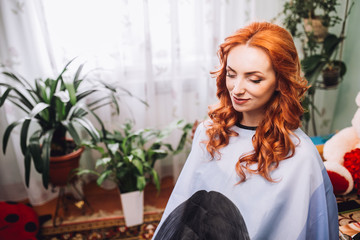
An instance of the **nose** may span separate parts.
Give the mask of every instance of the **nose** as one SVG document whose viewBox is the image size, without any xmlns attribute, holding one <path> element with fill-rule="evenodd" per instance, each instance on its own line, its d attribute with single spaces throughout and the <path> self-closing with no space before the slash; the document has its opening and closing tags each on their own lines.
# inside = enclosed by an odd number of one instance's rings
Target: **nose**
<svg viewBox="0 0 360 240">
<path fill-rule="evenodd" d="M 240 78 L 238 78 L 234 83 L 233 90 L 232 88 L 232 93 L 235 95 L 242 95 L 246 92 L 244 84 L 244 80 Z"/>
</svg>

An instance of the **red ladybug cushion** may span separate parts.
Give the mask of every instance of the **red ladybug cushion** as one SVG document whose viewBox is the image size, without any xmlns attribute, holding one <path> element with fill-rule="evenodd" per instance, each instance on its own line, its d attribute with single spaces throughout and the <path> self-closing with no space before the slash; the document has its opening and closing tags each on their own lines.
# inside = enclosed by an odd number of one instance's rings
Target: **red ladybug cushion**
<svg viewBox="0 0 360 240">
<path fill-rule="evenodd" d="M 26 240 L 36 240 L 39 229 L 39 222 L 38 217 L 35 211 L 30 207 L 24 204 L 13 202 L 0 202 L 0 239 L 13 240 L 17 240 L 21 239 Z"/>
</svg>

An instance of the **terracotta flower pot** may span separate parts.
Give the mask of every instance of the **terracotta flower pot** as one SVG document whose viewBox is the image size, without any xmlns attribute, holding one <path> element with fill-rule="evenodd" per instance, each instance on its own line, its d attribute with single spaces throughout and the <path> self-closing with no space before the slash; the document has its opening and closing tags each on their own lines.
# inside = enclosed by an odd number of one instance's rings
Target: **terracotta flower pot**
<svg viewBox="0 0 360 240">
<path fill-rule="evenodd" d="M 325 27 L 322 23 L 321 19 L 303 19 L 305 31 L 309 33 L 312 32 L 313 32 L 315 40 L 318 42 L 323 42 L 328 33 L 328 27 Z"/>
<path fill-rule="evenodd" d="M 62 186 L 66 185 L 69 177 L 70 172 L 74 169 L 79 167 L 79 162 L 82 152 L 84 151 L 84 147 L 82 147 L 77 150 L 66 155 L 62 156 L 50 157 L 50 166 L 49 173 L 50 181 L 53 185 L 58 186 Z"/>
</svg>

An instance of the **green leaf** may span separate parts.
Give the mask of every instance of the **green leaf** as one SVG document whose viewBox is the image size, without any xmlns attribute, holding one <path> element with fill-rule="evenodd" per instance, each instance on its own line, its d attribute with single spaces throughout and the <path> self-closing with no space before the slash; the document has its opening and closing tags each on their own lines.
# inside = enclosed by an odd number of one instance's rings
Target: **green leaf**
<svg viewBox="0 0 360 240">
<path fill-rule="evenodd" d="M 310 114 L 310 112 L 305 112 L 303 115 L 305 122 L 309 122 L 311 117 Z"/>
<path fill-rule="evenodd" d="M 131 152 L 131 156 L 132 155 L 136 157 L 142 161 L 145 162 L 145 154 L 143 150 L 139 148 L 135 148 L 137 149 L 133 149 Z"/>
<path fill-rule="evenodd" d="M 99 118 L 97 114 L 96 114 L 92 111 L 90 111 L 90 114 L 92 114 L 98 122 L 99 125 L 100 123 L 101 129 L 101 133 L 103 133 L 103 136 L 106 136 L 106 130 L 101 118 Z"/>
<path fill-rule="evenodd" d="M 68 95 L 70 95 L 68 91 L 60 91 L 58 92 L 57 92 L 53 95 L 56 96 L 62 103 L 66 103 L 70 101 L 70 96 Z"/>
<path fill-rule="evenodd" d="M 129 165 L 129 163 L 131 163 L 133 161 L 134 157 L 133 155 L 128 155 L 130 156 L 125 156 L 124 159 L 123 158 L 125 164 Z"/>
<path fill-rule="evenodd" d="M 9 98 L 9 101 L 13 103 L 15 105 L 20 109 L 22 110 L 27 114 L 29 114 L 29 110 L 25 109 L 23 106 L 27 107 L 25 106 L 27 105 L 22 104 L 22 100 L 15 99 L 15 100 L 11 98 Z"/>
<path fill-rule="evenodd" d="M 98 108 L 100 107 L 98 106 L 104 106 L 109 104 L 111 103 L 106 100 L 108 100 L 108 96 L 104 97 L 101 98 L 97 99 L 96 99 L 91 102 L 87 104 L 92 111 L 93 111 Z M 105 103 L 101 103 L 105 101 L 106 101 L 108 102 Z"/>
<path fill-rule="evenodd" d="M 1 97 L 0 100 L 0 107 L 3 105 L 6 99 L 10 92 L 11 92 L 12 88 L 8 88 Z"/>
<path fill-rule="evenodd" d="M 34 117 L 45 109 L 49 107 L 49 104 L 43 103 L 41 102 L 36 105 L 34 107 L 30 113 L 29 112 L 29 117 L 32 118 Z"/>
<path fill-rule="evenodd" d="M 105 166 L 111 162 L 111 158 L 110 157 L 106 157 L 104 158 L 98 159 L 96 162 L 95 168 L 98 168 L 100 166 Z"/>
<path fill-rule="evenodd" d="M 77 93 L 77 100 L 79 101 L 84 98 L 88 96 L 97 91 L 98 90 L 91 89 L 89 90 L 88 90 L 80 92 Z"/>
<path fill-rule="evenodd" d="M 111 94 L 112 103 L 114 108 L 115 108 L 116 112 L 116 114 L 120 114 L 120 105 L 119 107 L 118 101 L 115 95 L 113 94 Z"/>
<path fill-rule="evenodd" d="M 77 88 L 76 84 L 79 80 L 79 77 L 84 65 L 85 64 L 81 64 L 78 68 L 74 77 L 74 81 L 73 79 L 75 89 L 77 90 Z"/>
<path fill-rule="evenodd" d="M 326 38 L 324 40 L 323 46 L 324 52 L 328 59 L 329 58 L 330 58 L 334 51 L 341 42 L 344 39 L 342 38 L 338 38 L 336 35 L 332 34 L 328 34 Z"/>
<path fill-rule="evenodd" d="M 93 141 L 98 142 L 100 140 L 100 136 L 98 132 L 90 121 L 86 118 L 74 118 L 73 121 L 76 122 L 77 122 L 86 130 L 93 140 Z"/>
<path fill-rule="evenodd" d="M 67 118 L 68 120 L 72 120 L 74 118 L 81 118 L 85 117 L 88 113 L 88 111 L 86 105 L 82 103 L 78 103 L 77 105 L 71 107 L 69 111 L 68 110 Z"/>
<path fill-rule="evenodd" d="M 61 83 L 59 79 L 55 80 L 51 79 L 47 79 L 47 80 L 50 84 L 49 85 L 50 89 L 49 98 L 51 100 L 53 99 L 54 95 L 56 92 L 58 87 L 57 87 L 59 82 Z"/>
<path fill-rule="evenodd" d="M 25 178 L 26 186 L 29 187 L 30 172 L 31 168 L 31 154 L 29 149 L 27 149 L 26 153 L 24 155 L 25 157 L 24 158 L 25 174 Z"/>
<path fill-rule="evenodd" d="M 109 144 L 107 145 L 110 152 L 114 155 L 115 155 L 119 148 L 119 143 L 112 143 L 114 144 Z"/>
<path fill-rule="evenodd" d="M 124 164 L 124 162 L 118 162 L 116 166 L 116 168 L 121 168 Z"/>
<path fill-rule="evenodd" d="M 67 69 L 67 67 L 76 59 L 74 58 L 68 62 L 65 66 L 61 72 L 58 76 L 56 81 L 61 79 L 63 74 Z"/>
<path fill-rule="evenodd" d="M 30 111 L 33 107 L 33 104 L 30 102 L 28 98 L 30 97 L 33 98 L 33 97 L 30 93 L 31 90 L 27 91 L 26 90 L 28 89 L 25 89 L 26 93 L 25 95 L 21 92 L 25 90 L 21 88 L 15 88 L 12 86 L 8 84 L 4 83 L 0 83 L 0 86 L 3 86 L 7 88 L 7 89 L 9 88 L 11 89 L 16 93 L 18 101 L 19 101 L 24 104 L 24 106 L 28 108 Z M 33 99 L 36 100 L 38 99 Z"/>
<path fill-rule="evenodd" d="M 27 154 L 28 150 L 27 149 L 27 138 L 29 126 L 31 122 L 31 119 L 26 119 L 23 124 L 21 130 L 20 138 L 20 142 L 21 150 L 23 155 Z"/>
<path fill-rule="evenodd" d="M 192 124 L 189 123 L 187 124 L 183 127 L 183 134 L 182 134 L 178 145 L 175 152 L 173 153 L 176 154 L 177 154 L 181 152 L 184 148 L 186 142 L 186 138 L 190 130 L 191 132 L 192 128 Z"/>
<path fill-rule="evenodd" d="M 99 173 L 93 170 L 87 169 L 75 169 L 75 174 L 79 176 L 85 174 L 93 174 L 99 176 L 100 176 Z"/>
<path fill-rule="evenodd" d="M 65 121 L 61 121 L 62 125 L 66 128 L 68 132 L 71 136 L 76 144 L 76 145 L 80 145 L 81 144 L 81 140 L 72 122 L 67 120 L 63 120 Z"/>
<path fill-rule="evenodd" d="M 77 101 L 75 89 L 74 85 L 71 81 L 70 83 L 65 82 L 65 86 L 68 92 L 68 96 L 70 99 L 70 103 L 73 105 L 75 105 Z"/>
<path fill-rule="evenodd" d="M 169 151 L 173 152 L 174 150 L 171 144 L 168 144 L 166 143 L 162 145 L 166 146 L 165 147 L 169 149 Z"/>
<path fill-rule="evenodd" d="M 151 153 L 156 155 L 157 159 L 161 159 L 166 157 L 168 154 L 169 153 L 165 150 L 161 149 L 157 149 L 151 150 L 149 148 L 148 152 L 152 152 Z"/>
<path fill-rule="evenodd" d="M 159 179 L 158 174 L 155 169 L 153 169 L 151 170 L 151 174 L 153 177 L 153 181 L 155 185 L 157 190 L 160 191 L 160 183 Z"/>
<path fill-rule="evenodd" d="M 35 83 L 36 93 L 39 98 L 44 102 L 49 104 L 50 102 L 49 95 L 48 97 L 47 90 L 49 90 L 49 89 L 44 82 L 40 79 L 35 79 Z M 50 94 L 50 91 L 49 92 Z"/>
<path fill-rule="evenodd" d="M 21 119 L 19 120 L 15 122 L 14 122 L 7 127 L 4 133 L 3 138 L 3 146 L 2 144 L 3 149 L 3 153 L 5 154 L 10 135 L 12 131 L 17 125 L 22 124 L 25 120 L 26 119 Z"/>
<path fill-rule="evenodd" d="M 149 104 L 145 101 L 134 95 L 129 91 L 127 89 L 120 86 L 118 88 L 122 90 L 124 92 L 129 96 L 134 98 L 143 104 L 147 107 L 149 107 Z"/>
<path fill-rule="evenodd" d="M 139 191 L 143 191 L 146 185 L 146 180 L 144 176 L 138 176 L 137 179 L 137 188 Z"/>
<path fill-rule="evenodd" d="M 303 68 L 303 71 L 306 73 L 314 71 L 320 64 L 322 62 L 323 56 L 321 55 L 312 55 L 312 56 L 305 58 L 301 61 L 301 64 Z"/>
<path fill-rule="evenodd" d="M 108 170 L 104 172 L 103 172 L 97 180 L 97 184 L 100 186 L 103 182 L 103 181 L 109 177 L 111 175 L 112 171 L 113 170 Z"/>
<path fill-rule="evenodd" d="M 26 86 L 31 89 L 32 89 L 32 87 L 27 80 L 26 81 L 23 77 L 19 76 L 19 77 L 16 75 L 12 73 L 8 72 L 3 72 L 1 73 L 8 77 L 12 79 L 20 84 L 25 88 L 26 88 Z"/>
<path fill-rule="evenodd" d="M 142 176 L 143 174 L 143 166 L 141 161 L 137 159 L 134 159 L 132 162 L 133 164 L 139 172 Z"/>
<path fill-rule="evenodd" d="M 44 172 L 43 171 L 43 161 L 41 155 L 40 139 L 41 135 L 41 130 L 36 130 L 31 136 L 29 142 L 29 149 L 31 153 L 34 163 L 35 169 L 40 173 Z"/>
<path fill-rule="evenodd" d="M 55 106 L 54 109 L 55 107 L 55 113 L 56 121 L 61 121 L 65 119 L 66 119 L 66 103 L 62 102 L 59 98 L 55 98 L 53 101 Z"/>
<path fill-rule="evenodd" d="M 43 167 L 44 165 L 44 170 L 42 175 L 43 185 L 46 189 L 48 188 L 49 178 L 49 173 L 50 155 L 51 143 L 54 131 L 56 130 L 54 129 L 52 129 L 48 131 L 44 134 L 43 148 L 42 146 L 44 156 L 43 157 L 44 162 Z"/>
</svg>

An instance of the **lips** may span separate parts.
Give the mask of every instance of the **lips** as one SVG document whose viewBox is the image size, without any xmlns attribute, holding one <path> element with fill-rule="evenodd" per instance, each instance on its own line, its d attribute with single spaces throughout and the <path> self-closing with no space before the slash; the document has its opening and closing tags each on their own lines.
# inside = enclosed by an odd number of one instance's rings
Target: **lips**
<svg viewBox="0 0 360 240">
<path fill-rule="evenodd" d="M 250 100 L 250 98 L 238 98 L 234 96 L 233 95 L 233 100 L 235 104 L 241 105 L 244 104 Z"/>
</svg>

